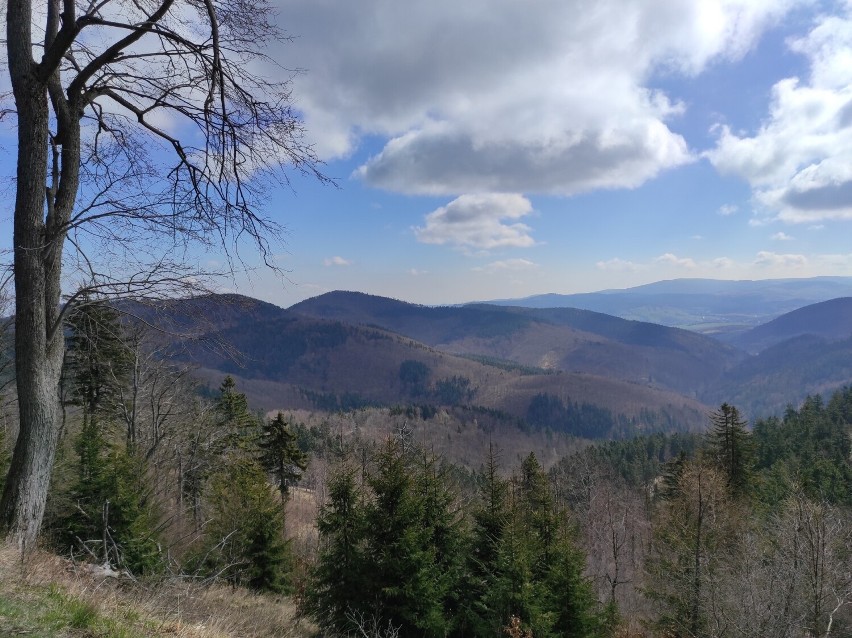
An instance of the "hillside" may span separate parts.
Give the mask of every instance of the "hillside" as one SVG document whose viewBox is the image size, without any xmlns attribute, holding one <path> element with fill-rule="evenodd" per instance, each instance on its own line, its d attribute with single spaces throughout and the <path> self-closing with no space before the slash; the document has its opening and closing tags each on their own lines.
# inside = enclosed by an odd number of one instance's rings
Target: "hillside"
<svg viewBox="0 0 852 638">
<path fill-rule="evenodd" d="M 583 436 L 618 436 L 635 431 L 703 426 L 709 407 L 725 401 L 738 405 L 749 418 L 782 413 L 789 401 L 801 401 L 809 394 L 827 392 L 852 382 L 852 344 L 837 337 L 851 334 L 852 298 L 839 299 L 802 308 L 747 333 L 742 343 L 772 345 L 754 356 L 694 332 L 577 309 L 503 307 L 479 304 L 460 307 L 428 307 L 352 292 L 335 292 L 302 302 L 288 310 L 234 295 L 171 302 L 159 310 L 158 318 L 182 329 L 174 357 L 200 366 L 199 375 L 214 389 L 226 373 L 236 376 L 254 404 L 263 409 L 316 409 L 328 411 L 399 405 L 466 406 L 491 411 L 487 427 L 512 427 L 533 422 Z"/>
<path fill-rule="evenodd" d="M 542 309 L 472 305 L 461 307 L 426 307 L 350 292 L 333 292 L 297 304 L 289 310 L 308 316 L 376 326 L 408 336 L 443 351 L 511 360 L 527 366 L 589 374 L 651 386 L 691 396 L 698 396 L 718 380 L 725 370 L 739 361 L 743 356 L 734 349 L 708 337 L 691 332 L 643 322 L 630 321 L 600 313 L 570 308 Z"/>
<path fill-rule="evenodd" d="M 582 436 L 611 436 L 646 430 L 695 428 L 703 425 L 706 406 L 669 390 L 583 371 L 547 370 L 504 360 L 489 349 L 487 357 L 459 356 L 430 346 L 410 337 L 381 329 L 307 317 L 292 311 L 262 307 L 263 316 L 258 319 L 258 309 L 242 300 L 227 298 L 222 300 L 249 309 L 241 319 L 239 309 L 207 312 L 196 321 L 183 323 L 193 338 L 175 338 L 174 358 L 200 366 L 199 374 L 215 388 L 225 374 L 234 375 L 255 406 L 264 409 L 317 409 L 332 411 L 363 407 L 416 404 L 436 406 L 469 406 L 489 413 L 479 421 L 514 427 L 524 424 L 536 397 L 546 397 L 555 415 L 554 428 Z M 478 334 L 480 339 L 489 339 L 488 313 L 464 309 L 461 314 L 472 317 L 472 328 L 448 314 L 445 322 L 434 321 L 433 334 L 461 342 L 468 333 Z M 521 333 L 536 322 L 513 313 L 494 310 L 496 316 Z M 170 307 L 178 317 L 196 316 L 178 304 Z M 211 325 L 211 317 L 224 316 L 224 325 L 218 330 Z M 413 307 L 412 314 L 429 310 Z"/>
<path fill-rule="evenodd" d="M 800 308 L 754 328 L 732 340 L 733 344 L 751 353 L 756 353 L 789 339 L 806 335 L 812 335 L 830 341 L 844 340 L 852 336 L 852 297 L 842 297 Z"/>
</svg>

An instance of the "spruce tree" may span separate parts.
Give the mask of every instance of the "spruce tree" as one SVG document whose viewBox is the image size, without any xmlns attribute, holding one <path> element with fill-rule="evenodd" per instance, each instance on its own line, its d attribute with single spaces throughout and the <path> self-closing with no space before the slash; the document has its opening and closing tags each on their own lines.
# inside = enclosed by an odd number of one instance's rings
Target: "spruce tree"
<svg viewBox="0 0 852 638">
<path fill-rule="evenodd" d="M 158 517 L 152 501 L 143 461 L 128 452 L 124 446 L 111 445 L 103 435 L 102 427 L 87 417 L 77 438 L 78 474 L 70 489 L 69 495 L 74 507 L 58 517 L 57 526 L 64 545 L 77 552 L 84 551 L 104 562 L 137 573 L 148 572 L 158 569 L 160 562 L 159 538 L 156 532 Z"/>
<path fill-rule="evenodd" d="M 725 473 L 729 489 L 734 496 L 744 496 L 749 490 L 753 474 L 754 458 L 754 449 L 746 422 L 741 417 L 736 407 L 723 403 L 718 410 L 711 414 L 711 429 L 708 435 L 709 450 L 716 464 Z"/>
<path fill-rule="evenodd" d="M 284 516 L 270 489 L 264 470 L 253 460 L 244 457 L 230 459 L 222 469 L 211 477 L 207 499 L 211 510 L 202 543 L 189 562 L 202 574 L 224 579 L 236 585 L 242 585 L 263 591 L 282 592 L 288 589 L 288 572 L 292 562 L 289 545 L 284 536 Z"/>
<path fill-rule="evenodd" d="M 98 419 L 104 414 L 108 414 L 120 387 L 128 378 L 132 360 L 131 353 L 124 340 L 124 335 L 117 311 L 105 303 L 84 296 L 69 314 L 67 322 L 69 329 L 64 377 L 70 382 L 70 402 L 82 408 L 85 415 L 92 419 Z"/>
<path fill-rule="evenodd" d="M 384 620 L 399 628 L 399 635 L 403 638 L 445 635 L 447 622 L 444 617 L 437 569 L 430 547 L 430 530 L 423 526 L 423 500 L 417 495 L 415 483 L 399 445 L 390 440 L 378 456 L 375 474 L 368 481 L 374 496 L 366 511 L 367 534 L 365 556 L 370 568 L 370 576 L 366 590 Z"/>
<path fill-rule="evenodd" d="M 499 475 L 499 449 L 491 442 L 484 468 L 477 478 L 479 485 L 478 503 L 472 513 L 472 527 L 466 555 L 466 566 L 461 588 L 465 593 L 456 623 L 457 636 L 490 636 L 498 633 L 508 607 L 499 603 L 500 598 L 495 596 L 498 581 L 501 577 L 500 552 L 509 519 L 508 499 L 509 483 Z"/>
<path fill-rule="evenodd" d="M 312 572 L 306 594 L 305 608 L 317 621 L 323 629 L 344 634 L 357 630 L 352 621 L 352 614 L 368 608 L 371 602 L 366 597 L 369 565 L 365 560 L 365 515 L 363 497 L 356 483 L 354 469 L 340 468 L 332 475 L 328 484 L 328 500 L 323 506 L 317 521 L 320 543 L 316 564 Z"/>
<path fill-rule="evenodd" d="M 264 425 L 258 444 L 260 451 L 260 461 L 265 470 L 275 475 L 282 505 L 289 499 L 289 486 L 301 477 L 308 464 L 308 456 L 297 446 L 296 437 L 282 413 L 278 412 L 276 417 L 270 420 Z"/>
</svg>

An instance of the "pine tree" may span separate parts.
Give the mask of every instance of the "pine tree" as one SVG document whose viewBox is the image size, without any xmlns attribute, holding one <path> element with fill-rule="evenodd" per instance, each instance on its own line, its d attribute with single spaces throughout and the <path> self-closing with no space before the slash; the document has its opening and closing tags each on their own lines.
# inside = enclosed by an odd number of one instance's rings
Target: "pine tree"
<svg viewBox="0 0 852 638">
<path fill-rule="evenodd" d="M 282 505 L 289 499 L 289 486 L 300 478 L 308 463 L 308 456 L 297 446 L 296 437 L 282 413 L 278 412 L 277 416 L 269 421 L 264 425 L 258 445 L 261 453 L 260 460 L 262 466 L 269 472 L 273 473 L 276 477 Z"/>
</svg>

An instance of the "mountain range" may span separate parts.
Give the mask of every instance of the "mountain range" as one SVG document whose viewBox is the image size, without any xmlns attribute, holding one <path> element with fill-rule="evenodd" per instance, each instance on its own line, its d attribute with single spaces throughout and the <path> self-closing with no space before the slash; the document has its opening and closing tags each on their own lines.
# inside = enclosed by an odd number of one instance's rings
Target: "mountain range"
<svg viewBox="0 0 852 638">
<path fill-rule="evenodd" d="M 631 288 L 567 295 L 553 294 L 537 295 L 521 299 L 495 300 L 491 304 L 539 308 L 568 307 L 591 310 L 626 318 L 684 328 L 716 335 L 725 340 L 726 335 L 735 336 L 786 313 L 810 304 L 852 295 L 852 277 L 813 277 L 815 278 L 731 281 L 707 279 L 679 279 L 656 282 Z"/>
<path fill-rule="evenodd" d="M 852 381 L 852 298 L 848 297 L 808 305 L 722 340 L 707 334 L 575 308 L 538 308 L 482 304 L 430 307 L 354 292 L 336 291 L 301 302 L 286 310 L 239 295 L 218 295 L 174 301 L 158 311 L 172 327 L 175 358 L 193 362 L 212 386 L 226 374 L 236 375 L 255 406 L 265 409 L 317 409 L 331 411 L 370 406 L 421 405 L 428 413 L 435 409 L 467 410 L 483 423 L 550 428 L 584 437 L 619 436 L 639 431 L 701 428 L 709 411 L 723 401 L 734 403 L 750 418 L 778 413 L 812 393 L 824 393 Z M 136 315 L 153 312 L 137 308 Z"/>
</svg>

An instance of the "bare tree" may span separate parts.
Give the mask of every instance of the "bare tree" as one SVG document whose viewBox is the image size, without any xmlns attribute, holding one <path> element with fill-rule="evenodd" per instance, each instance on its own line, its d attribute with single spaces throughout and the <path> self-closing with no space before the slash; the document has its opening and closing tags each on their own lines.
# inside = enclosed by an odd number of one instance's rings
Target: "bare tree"
<svg viewBox="0 0 852 638">
<path fill-rule="evenodd" d="M 279 37 L 265 2 L 238 0 L 47 0 L 46 11 L 34 9 L 32 0 L 8 1 L 6 49 L 18 132 L 16 193 L 14 217 L 15 347 L 20 430 L 0 505 L 0 524 L 8 538 L 24 548 L 31 546 L 40 529 L 61 419 L 59 383 L 63 353 L 62 323 L 67 304 L 60 304 L 64 270 L 74 272 L 82 291 L 103 295 L 148 295 L 193 284 L 183 258 L 192 242 L 216 243 L 232 260 L 247 239 L 269 263 L 269 239 L 277 237 L 278 226 L 257 211 L 268 178 L 288 179 L 282 168 L 289 165 L 323 179 L 311 149 L 302 142 L 300 123 L 290 109 L 287 82 L 270 83 L 253 73 L 265 45 Z M 43 36 L 32 32 L 38 21 L 43 25 Z"/>
</svg>

